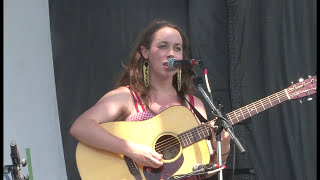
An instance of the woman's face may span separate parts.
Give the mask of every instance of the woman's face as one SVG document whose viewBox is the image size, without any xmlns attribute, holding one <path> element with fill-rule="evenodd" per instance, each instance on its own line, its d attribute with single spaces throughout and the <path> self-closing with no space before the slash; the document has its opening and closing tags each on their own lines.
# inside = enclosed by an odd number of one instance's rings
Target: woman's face
<svg viewBox="0 0 320 180">
<path fill-rule="evenodd" d="M 141 47 L 142 55 L 143 53 L 144 58 L 149 60 L 150 71 L 151 75 L 155 75 L 161 77 L 161 78 L 172 77 L 177 71 L 178 70 L 173 71 L 169 70 L 167 66 L 167 63 L 170 58 L 175 58 L 180 61 L 183 57 L 182 38 L 179 32 L 175 29 L 168 27 L 164 27 L 156 32 L 154 35 L 154 38 L 152 42 L 151 41 L 150 49 L 146 49 L 145 47 Z"/>
</svg>

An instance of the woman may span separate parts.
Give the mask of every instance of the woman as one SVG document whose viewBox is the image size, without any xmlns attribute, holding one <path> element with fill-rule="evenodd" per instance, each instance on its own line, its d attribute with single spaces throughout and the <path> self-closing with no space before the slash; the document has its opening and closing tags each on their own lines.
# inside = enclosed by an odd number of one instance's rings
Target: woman
<svg viewBox="0 0 320 180">
<path fill-rule="evenodd" d="M 176 70 L 169 70 L 167 64 L 169 58 L 175 58 L 179 60 L 189 58 L 188 52 L 189 48 L 187 39 L 183 32 L 175 25 L 166 21 L 155 20 L 144 30 L 129 57 L 128 65 L 124 67 L 123 72 L 115 89 L 107 93 L 92 107 L 79 116 L 72 126 L 70 132 L 75 138 L 84 143 L 95 147 L 101 149 L 130 157 L 135 162 L 143 166 L 158 168 L 163 165 L 162 159 L 162 155 L 149 147 L 116 137 L 104 129 L 99 124 L 112 121 L 140 121 L 152 118 L 153 116 L 174 105 L 182 105 L 190 108 L 185 99 L 178 95 L 181 94 L 188 100 L 193 102 L 195 108 L 201 113 L 203 117 L 207 118 L 206 112 L 203 104 L 200 99 L 192 95 L 192 83 L 190 77 L 186 71 L 180 69 Z M 227 132 L 222 131 L 222 148 L 223 160 L 225 164 L 229 149 L 230 138 Z M 213 149 L 216 149 L 215 137 L 213 132 L 212 141 Z M 218 163 L 214 156 L 211 163 Z"/>
</svg>

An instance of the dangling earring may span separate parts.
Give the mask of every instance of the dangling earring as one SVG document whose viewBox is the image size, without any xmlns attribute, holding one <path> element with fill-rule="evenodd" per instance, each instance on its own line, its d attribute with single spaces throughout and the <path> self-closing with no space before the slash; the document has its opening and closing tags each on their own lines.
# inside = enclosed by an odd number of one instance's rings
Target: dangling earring
<svg viewBox="0 0 320 180">
<path fill-rule="evenodd" d="M 181 89 L 181 76 L 182 72 L 181 68 L 179 68 L 177 74 L 177 81 L 178 91 L 182 90 Z"/>
<path fill-rule="evenodd" d="M 149 63 L 146 59 L 143 63 L 143 74 L 145 87 L 148 87 L 149 85 Z"/>
</svg>

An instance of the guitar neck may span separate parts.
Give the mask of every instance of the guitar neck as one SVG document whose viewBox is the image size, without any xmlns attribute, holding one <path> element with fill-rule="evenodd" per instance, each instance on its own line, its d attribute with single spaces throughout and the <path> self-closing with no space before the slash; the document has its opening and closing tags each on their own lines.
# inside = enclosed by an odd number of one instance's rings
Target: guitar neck
<svg viewBox="0 0 320 180">
<path fill-rule="evenodd" d="M 185 147 L 195 143 L 203 139 L 207 139 L 211 134 L 211 128 L 206 125 L 207 123 L 194 128 L 184 132 L 178 135 L 182 147 Z"/>
<path fill-rule="evenodd" d="M 231 121 L 232 125 L 233 125 L 246 119 L 252 116 L 270 108 L 287 100 L 289 100 L 289 97 L 287 92 L 285 88 L 284 90 L 278 92 L 264 98 L 252 103 L 245 106 L 237 109 L 231 112 L 226 114 L 229 120 Z"/>
<path fill-rule="evenodd" d="M 317 80 L 316 76 L 307 78 L 309 79 L 301 81 L 285 89 L 275 93 L 257 101 L 235 110 L 231 112 L 226 114 L 227 117 L 230 121 L 232 125 L 242 121 L 252 116 L 268 109 L 276 105 L 288 100 L 295 99 L 311 95 L 316 93 L 316 84 Z M 210 124 L 213 120 L 178 135 L 179 139 L 181 143 L 182 147 L 185 147 L 199 141 L 203 139 L 207 139 L 211 135 L 211 131 Z"/>
<path fill-rule="evenodd" d="M 227 114 L 226 115 L 233 125 L 250 117 L 283 102 L 289 99 L 287 94 L 286 89 L 285 89 L 257 101 L 235 110 Z M 184 132 L 178 135 L 179 139 L 181 143 L 182 147 L 185 147 L 195 143 L 203 139 L 207 139 L 211 134 L 211 129 L 207 124 L 209 123 L 206 123 L 201 125 L 190 130 Z"/>
</svg>

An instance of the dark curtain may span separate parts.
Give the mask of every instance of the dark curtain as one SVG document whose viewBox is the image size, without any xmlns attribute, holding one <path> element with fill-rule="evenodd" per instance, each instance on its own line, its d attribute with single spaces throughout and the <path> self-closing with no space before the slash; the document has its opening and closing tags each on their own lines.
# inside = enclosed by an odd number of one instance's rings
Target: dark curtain
<svg viewBox="0 0 320 180">
<path fill-rule="evenodd" d="M 233 110 L 288 87 L 291 81 L 297 82 L 300 77 L 307 78 L 308 75 L 316 75 L 316 1 L 310 0 L 303 1 L 291 0 L 271 0 L 267 1 L 255 0 L 242 1 L 238 0 L 228 0 L 228 30 L 230 74 L 230 90 Z M 246 142 L 247 160 L 254 168 L 258 179 L 316 179 L 316 101 L 303 101 L 302 105 L 297 101 L 286 102 L 272 109 L 252 117 L 247 123 L 235 128 L 244 130 L 242 139 Z"/>
<path fill-rule="evenodd" d="M 121 62 L 125 61 L 140 31 L 153 19 L 167 19 L 181 26 L 190 37 L 192 57 L 203 60 L 207 66 L 209 79 L 214 99 L 219 99 L 223 105 L 226 113 L 250 103 L 287 87 L 293 81 L 301 76 L 312 75 L 316 74 L 316 40 L 316 16 L 315 1 L 308 0 L 304 1 L 273 0 L 269 1 L 195 0 L 167 0 L 157 1 L 143 0 L 101 1 L 71 0 L 67 1 L 59 0 L 49 0 L 52 46 L 58 106 L 61 129 L 68 180 L 75 180 L 80 178 L 76 165 L 75 152 L 77 142 L 69 133 L 70 126 L 78 116 L 93 105 L 108 91 L 112 89 L 121 68 Z M 246 154 L 240 154 L 237 149 L 232 149 L 227 162 L 227 168 L 231 170 L 233 163 L 237 169 L 249 169 L 254 170 L 256 179 L 316 179 L 316 173 L 316 141 L 316 101 L 301 103 L 294 101 L 289 101 L 277 106 L 234 126 L 236 134 L 246 150 Z M 210 107 L 206 104 L 208 114 L 211 119 Z"/>
</svg>

